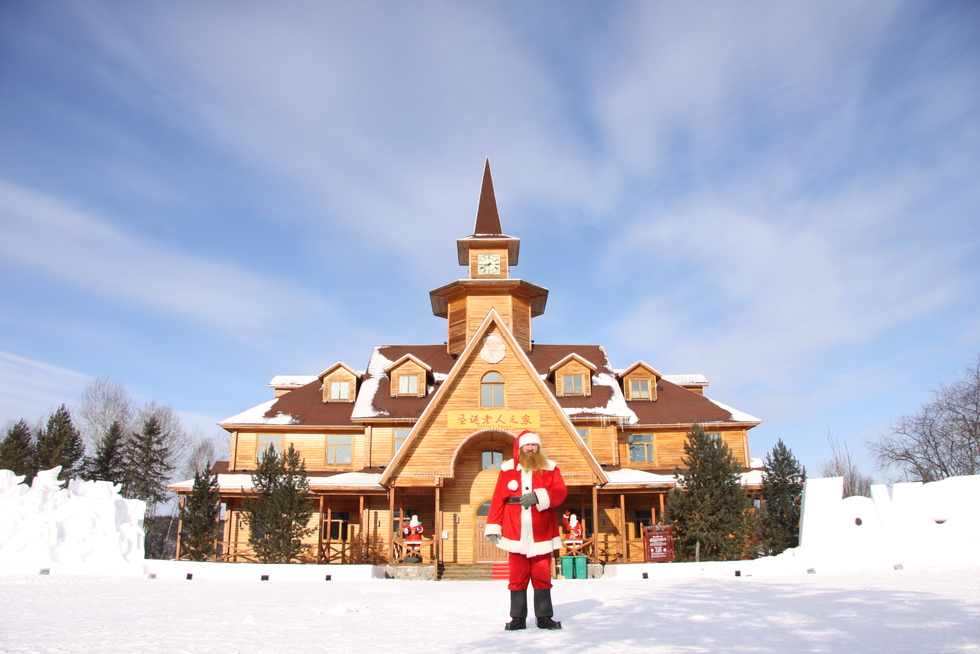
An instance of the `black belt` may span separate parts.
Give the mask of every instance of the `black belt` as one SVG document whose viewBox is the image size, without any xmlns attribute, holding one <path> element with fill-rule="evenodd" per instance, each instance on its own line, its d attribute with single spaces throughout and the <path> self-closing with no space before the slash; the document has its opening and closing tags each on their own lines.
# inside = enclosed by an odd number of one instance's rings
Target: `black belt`
<svg viewBox="0 0 980 654">
<path fill-rule="evenodd" d="M 504 499 L 504 504 L 520 504 L 521 500 L 521 496 L 509 496 Z"/>
</svg>

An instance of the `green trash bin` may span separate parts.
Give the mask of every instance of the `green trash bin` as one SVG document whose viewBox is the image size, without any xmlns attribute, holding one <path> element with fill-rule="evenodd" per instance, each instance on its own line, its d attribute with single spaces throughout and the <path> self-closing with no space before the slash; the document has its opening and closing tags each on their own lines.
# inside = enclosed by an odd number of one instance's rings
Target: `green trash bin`
<svg viewBox="0 0 980 654">
<path fill-rule="evenodd" d="M 588 575 L 587 568 L 587 557 L 583 556 L 565 556 L 561 558 L 561 566 L 562 576 L 566 579 L 587 579 Z"/>
</svg>

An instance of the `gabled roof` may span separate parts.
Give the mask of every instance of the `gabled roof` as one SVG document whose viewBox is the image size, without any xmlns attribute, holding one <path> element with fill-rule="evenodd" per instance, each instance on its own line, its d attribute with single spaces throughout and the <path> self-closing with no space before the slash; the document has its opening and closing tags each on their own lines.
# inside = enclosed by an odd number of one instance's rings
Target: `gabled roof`
<svg viewBox="0 0 980 654">
<path fill-rule="evenodd" d="M 638 367 L 642 367 L 654 375 L 659 379 L 662 378 L 661 373 L 651 366 L 640 360 L 639 360 L 628 367 L 620 371 L 617 375 L 621 379 Z"/>
<path fill-rule="evenodd" d="M 360 378 L 362 375 L 345 364 L 341 361 L 339 361 L 334 364 L 323 371 L 317 376 L 317 379 L 321 380 L 339 368 L 342 368 L 348 372 L 356 378 Z"/>
<path fill-rule="evenodd" d="M 432 367 L 428 364 L 410 353 L 405 355 L 384 369 L 386 374 L 401 365 L 407 361 L 412 361 L 428 372 L 432 372 Z"/>
<path fill-rule="evenodd" d="M 555 363 L 549 368 L 549 374 L 554 372 L 555 370 L 564 365 L 570 360 L 574 359 L 594 372 L 598 369 L 593 363 L 578 354 L 573 352 Z"/>
<path fill-rule="evenodd" d="M 477 349 L 491 328 L 495 328 L 502 338 L 508 349 L 509 356 L 514 356 L 526 371 L 527 377 L 538 389 L 544 402 L 550 404 L 555 417 L 565 428 L 567 435 L 589 467 L 602 484 L 608 480 L 595 457 L 578 436 L 571 422 L 555 396 L 552 388 L 548 388 L 540 373 L 532 363 L 495 309 L 491 309 L 458 358 L 446 378 L 431 399 L 402 446 L 387 467 L 380 481 L 381 484 L 387 486 L 392 477 L 398 472 L 420 434 L 425 428 L 435 412 L 442 404 L 442 398 L 453 386 L 454 380 L 468 368 L 467 364 L 478 355 Z"/>
</svg>

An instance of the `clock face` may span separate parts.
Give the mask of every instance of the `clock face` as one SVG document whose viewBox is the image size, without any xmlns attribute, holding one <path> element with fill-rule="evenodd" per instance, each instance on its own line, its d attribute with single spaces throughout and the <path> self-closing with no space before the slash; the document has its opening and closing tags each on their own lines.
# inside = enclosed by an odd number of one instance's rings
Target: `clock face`
<svg viewBox="0 0 980 654">
<path fill-rule="evenodd" d="M 477 266 L 477 273 L 483 275 L 496 275 L 500 274 L 500 254 L 491 254 L 483 253 L 478 255 Z"/>
</svg>

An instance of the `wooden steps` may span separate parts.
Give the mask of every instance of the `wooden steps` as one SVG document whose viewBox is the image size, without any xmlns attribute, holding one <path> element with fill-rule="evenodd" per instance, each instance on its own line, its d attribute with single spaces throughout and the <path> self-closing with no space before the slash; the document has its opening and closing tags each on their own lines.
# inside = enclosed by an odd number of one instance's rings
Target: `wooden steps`
<svg viewBox="0 0 980 654">
<path fill-rule="evenodd" d="M 486 581 L 494 578 L 492 564 L 464 564 L 444 563 L 439 566 L 439 571 L 438 579 L 444 581 Z"/>
</svg>

